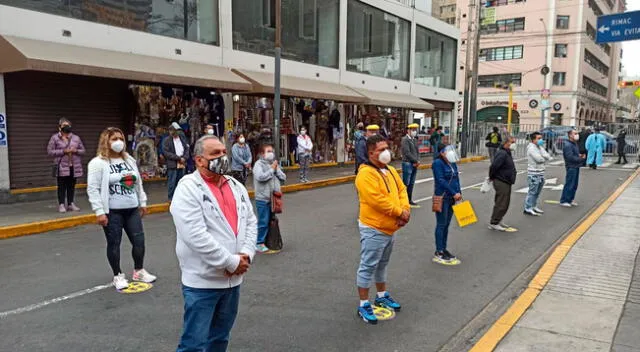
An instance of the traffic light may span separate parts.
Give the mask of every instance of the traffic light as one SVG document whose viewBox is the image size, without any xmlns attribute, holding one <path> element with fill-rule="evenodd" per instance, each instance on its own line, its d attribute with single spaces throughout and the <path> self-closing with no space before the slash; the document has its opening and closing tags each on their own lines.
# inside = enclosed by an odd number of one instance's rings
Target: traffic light
<svg viewBox="0 0 640 352">
<path fill-rule="evenodd" d="M 621 88 L 626 88 L 640 86 L 640 81 L 620 81 L 618 85 L 620 89 Z"/>
</svg>

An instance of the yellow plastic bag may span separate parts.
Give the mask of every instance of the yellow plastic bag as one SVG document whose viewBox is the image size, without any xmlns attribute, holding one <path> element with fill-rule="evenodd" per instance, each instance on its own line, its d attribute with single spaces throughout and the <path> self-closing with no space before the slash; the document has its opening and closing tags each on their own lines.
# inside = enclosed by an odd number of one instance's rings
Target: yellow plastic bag
<svg viewBox="0 0 640 352">
<path fill-rule="evenodd" d="M 478 221 L 475 213 L 469 200 L 465 200 L 454 205 L 453 208 L 454 214 L 460 227 L 465 227 L 472 224 L 476 223 Z"/>
</svg>

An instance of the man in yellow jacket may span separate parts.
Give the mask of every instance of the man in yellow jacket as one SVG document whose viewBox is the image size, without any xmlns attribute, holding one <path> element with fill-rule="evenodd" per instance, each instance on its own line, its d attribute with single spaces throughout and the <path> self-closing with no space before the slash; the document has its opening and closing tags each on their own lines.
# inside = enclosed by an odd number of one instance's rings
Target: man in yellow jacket
<svg viewBox="0 0 640 352">
<path fill-rule="evenodd" d="M 360 260 L 356 281 L 360 298 L 360 302 L 357 313 L 366 323 L 377 324 L 377 318 L 369 301 L 369 288 L 375 279 L 377 294 L 374 305 L 397 311 L 401 310 L 401 305 L 390 296 L 386 289 L 386 272 L 395 239 L 394 233 L 409 222 L 410 216 L 410 206 L 405 186 L 394 167 L 387 167 L 391 160 L 391 156 L 388 144 L 382 136 L 376 135 L 368 138 L 366 143 L 369 161 L 360 166 L 356 179 L 356 187 L 358 191 L 360 207 L 359 219 L 360 241 L 361 245 Z"/>
</svg>

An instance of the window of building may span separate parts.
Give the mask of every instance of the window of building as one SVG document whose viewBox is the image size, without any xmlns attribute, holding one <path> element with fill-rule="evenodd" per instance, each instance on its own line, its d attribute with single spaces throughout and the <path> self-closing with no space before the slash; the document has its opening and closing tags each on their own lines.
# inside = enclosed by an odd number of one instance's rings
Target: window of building
<svg viewBox="0 0 640 352">
<path fill-rule="evenodd" d="M 0 5 L 13 6 L 30 10 L 68 17 L 134 30 L 213 45 L 219 45 L 219 29 L 218 0 L 145 1 L 119 0 L 100 1 L 58 0 L 30 0 L 26 1 L 0 0 Z"/>
<path fill-rule="evenodd" d="M 556 86 L 564 86 L 566 83 L 566 72 L 554 72 L 553 75 L 553 85 Z"/>
<path fill-rule="evenodd" d="M 498 86 L 507 86 L 512 83 L 515 86 L 521 86 L 522 78 L 522 73 L 516 73 L 514 74 L 508 74 L 486 75 L 482 75 L 478 77 L 478 87 L 489 88 L 494 88 Z"/>
<path fill-rule="evenodd" d="M 334 68 L 338 67 L 339 0 L 282 0 L 282 57 L 290 60 Z M 274 48 L 275 34 L 275 0 L 242 0 L 232 2 L 233 49 L 242 51 L 271 56 L 275 54 Z"/>
<path fill-rule="evenodd" d="M 585 76 L 583 76 L 583 78 L 582 87 L 588 91 L 599 95 L 603 97 L 607 97 L 608 89 L 604 86 Z"/>
<path fill-rule="evenodd" d="M 494 6 L 492 7 L 500 6 L 504 6 L 517 3 L 523 3 L 527 1 L 525 0 L 486 0 L 485 3 L 489 6 Z"/>
<path fill-rule="evenodd" d="M 524 31 L 525 27 L 525 18 L 523 17 L 521 18 L 517 18 L 498 20 L 493 24 L 481 25 L 481 31 L 486 34 L 506 32 Z"/>
<path fill-rule="evenodd" d="M 555 44 L 554 56 L 557 58 L 566 58 L 568 54 L 568 45 L 566 44 Z"/>
<path fill-rule="evenodd" d="M 550 125 L 555 126 L 562 126 L 562 122 L 563 114 L 561 113 L 551 113 L 550 116 Z"/>
<path fill-rule="evenodd" d="M 424 85 L 443 88 L 454 89 L 456 81 L 457 45 L 456 40 L 418 25 L 416 28 L 416 41 L 414 71 L 414 81 Z"/>
<path fill-rule="evenodd" d="M 589 9 L 590 7 L 596 16 L 600 16 L 604 14 L 603 13 L 599 6 L 597 4 L 595 0 L 589 0 L 588 3 Z"/>
<path fill-rule="evenodd" d="M 519 46 L 515 46 L 492 48 L 486 48 L 480 50 L 479 59 L 481 61 L 497 61 L 519 59 L 523 59 L 523 46 L 521 45 Z"/>
<path fill-rule="evenodd" d="M 613 9 L 614 7 L 614 1 L 610 0 L 605 0 L 610 9 Z"/>
<path fill-rule="evenodd" d="M 356 0 L 349 0 L 347 15 L 347 70 L 381 77 L 409 81 L 410 35 L 411 22 Z M 338 40 L 337 32 L 334 42 L 337 47 Z M 338 0 L 334 0 L 337 9 Z"/>
<path fill-rule="evenodd" d="M 585 49 L 584 54 L 584 61 L 603 75 L 608 77 L 609 73 L 609 67 L 601 61 L 587 49 Z"/>
<path fill-rule="evenodd" d="M 600 44 L 600 46 L 605 52 L 609 57 L 611 54 L 611 46 L 608 44 Z"/>
<path fill-rule="evenodd" d="M 569 24 L 570 16 L 558 15 L 556 19 L 556 28 L 559 29 L 567 29 L 569 28 Z"/>
<path fill-rule="evenodd" d="M 587 21 L 586 28 L 586 33 L 588 37 L 594 41 L 595 41 L 596 37 L 596 31 L 594 27 L 588 22 Z"/>
</svg>

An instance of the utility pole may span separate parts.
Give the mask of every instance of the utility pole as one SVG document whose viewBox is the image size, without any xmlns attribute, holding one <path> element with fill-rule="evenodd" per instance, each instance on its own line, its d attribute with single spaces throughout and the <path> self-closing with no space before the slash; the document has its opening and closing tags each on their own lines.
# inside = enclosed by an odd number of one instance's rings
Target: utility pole
<svg viewBox="0 0 640 352">
<path fill-rule="evenodd" d="M 509 135 L 511 135 L 512 127 L 513 97 L 513 83 L 509 83 L 508 90 L 509 90 L 509 94 L 508 105 L 509 103 L 508 109 L 508 113 L 507 126 Z"/>
<path fill-rule="evenodd" d="M 480 36 L 480 29 L 482 20 L 481 15 L 482 4 L 482 0 L 477 0 L 476 9 L 475 33 L 474 44 L 473 62 L 472 75 L 473 73 L 472 81 L 470 102 L 471 108 L 470 113 L 470 123 L 476 123 L 477 103 L 478 75 L 479 65 Z"/>
<path fill-rule="evenodd" d="M 470 124 L 476 121 L 477 91 L 477 86 L 479 58 L 480 25 L 481 21 L 481 0 L 470 0 L 469 5 L 468 18 L 467 41 L 465 71 L 465 83 L 463 103 L 464 107 L 463 124 L 461 138 L 461 156 L 466 157 L 469 150 Z M 473 32 L 475 26 L 475 34 Z M 470 62 L 473 58 L 473 63 Z M 473 57 L 471 56 L 473 50 Z"/>
<path fill-rule="evenodd" d="M 281 71 L 281 29 L 282 24 L 281 17 L 281 0 L 275 0 L 275 19 L 276 23 L 275 46 L 275 62 L 274 85 L 274 131 L 273 131 L 276 160 L 280 161 L 280 125 L 281 103 L 280 81 Z"/>
<path fill-rule="evenodd" d="M 460 153 L 463 158 L 467 156 L 468 142 L 469 130 L 468 132 L 469 125 L 470 103 L 469 105 L 470 97 L 470 90 L 472 74 L 470 69 L 471 63 L 471 52 L 472 48 L 471 43 L 471 35 L 473 27 L 473 16 L 475 3 L 473 2 L 476 0 L 470 0 L 468 14 L 467 18 L 468 22 L 466 44 L 465 78 L 465 82 L 463 96 L 463 112 L 462 122 L 461 145 L 461 149 Z"/>
</svg>

